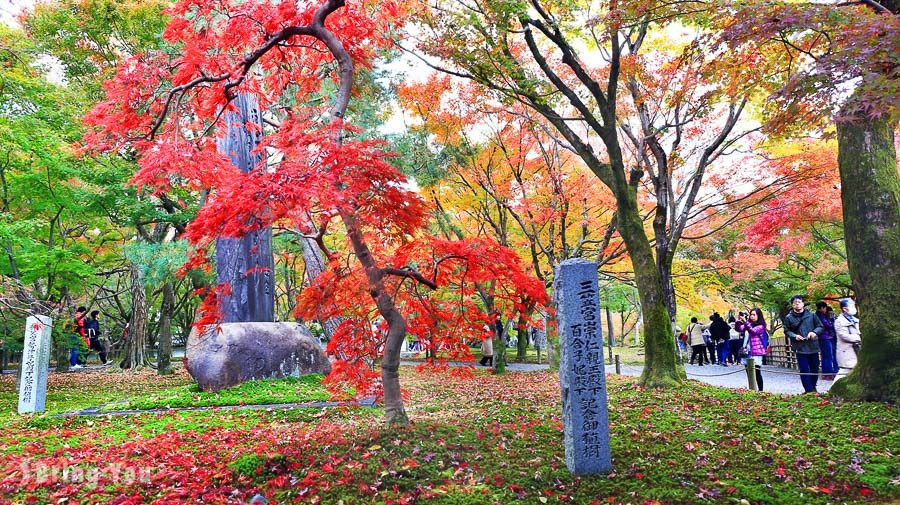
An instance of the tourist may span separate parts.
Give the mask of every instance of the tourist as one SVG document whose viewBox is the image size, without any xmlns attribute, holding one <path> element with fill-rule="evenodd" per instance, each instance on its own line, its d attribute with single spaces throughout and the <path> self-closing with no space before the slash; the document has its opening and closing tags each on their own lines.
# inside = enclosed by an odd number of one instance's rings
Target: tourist
<svg viewBox="0 0 900 505">
<path fill-rule="evenodd" d="M 687 331 L 692 349 L 692 354 L 689 363 L 694 365 L 694 358 L 698 357 L 698 366 L 702 366 L 705 359 L 709 364 L 709 360 L 706 356 L 706 343 L 704 337 L 704 331 L 706 331 L 708 327 L 699 323 L 697 317 L 692 317 L 691 322 L 688 326 Z"/>
<path fill-rule="evenodd" d="M 819 370 L 819 346 L 817 340 L 824 330 L 818 318 L 806 308 L 802 296 L 794 295 L 790 301 L 792 309 L 784 318 L 784 329 L 794 351 L 801 374 L 801 382 L 806 393 L 815 393 Z"/>
<path fill-rule="evenodd" d="M 715 345 L 717 350 L 717 360 L 719 365 L 723 366 L 727 366 L 729 347 L 728 343 L 730 335 L 730 327 L 717 311 L 711 316 L 712 322 L 709 329 L 710 330 L 711 338 Z"/>
<path fill-rule="evenodd" d="M 681 358 L 682 364 L 684 358 L 687 354 L 688 347 L 688 335 L 686 331 L 683 331 L 676 323 L 675 328 L 676 341 Z"/>
<path fill-rule="evenodd" d="M 768 352 L 768 335 L 766 327 L 766 323 L 762 311 L 758 308 L 754 308 L 749 313 L 747 320 L 744 320 L 743 313 L 739 314 L 739 318 L 735 325 L 738 333 L 744 335 L 742 342 L 742 347 L 749 358 L 753 358 L 758 391 L 763 391 L 763 380 L 761 372 L 761 366 L 763 358 Z"/>
<path fill-rule="evenodd" d="M 729 348 L 729 361 L 734 364 L 740 364 L 740 351 L 743 341 L 743 335 L 737 329 L 737 319 L 733 315 L 729 317 L 728 323 L 730 328 L 729 333 L 729 340 L 728 344 Z M 743 312 L 739 312 L 739 317 L 744 318 Z"/>
<path fill-rule="evenodd" d="M 486 326 L 487 338 L 483 339 L 481 343 L 481 349 L 482 357 L 479 363 L 482 366 L 493 366 L 493 335 L 491 331 Z"/>
<path fill-rule="evenodd" d="M 80 306 L 75 311 L 73 319 L 73 332 L 70 338 L 70 367 L 74 369 L 82 368 L 81 363 L 81 351 L 82 343 L 87 337 L 85 325 L 85 316 L 87 311 L 86 307 Z"/>
<path fill-rule="evenodd" d="M 705 326 L 703 333 L 704 341 L 706 345 L 706 349 L 708 353 L 708 359 L 710 363 L 715 364 L 717 360 L 716 359 L 716 348 L 715 341 L 712 337 L 710 328 L 713 320 L 712 314 L 709 318 L 710 324 Z"/>
<path fill-rule="evenodd" d="M 89 342 L 89 349 L 97 351 L 101 363 L 106 364 L 107 362 L 105 349 L 100 340 L 100 326 L 98 318 L 99 311 L 95 310 L 90 313 L 90 317 L 85 322 L 85 326 Z"/>
<path fill-rule="evenodd" d="M 852 369 L 857 363 L 857 355 L 861 342 L 861 336 L 859 328 L 859 321 L 856 315 L 856 311 L 855 304 L 852 299 L 842 299 L 840 302 L 841 314 L 836 318 L 834 323 L 836 339 L 836 361 L 838 366 L 842 369 Z"/>
<path fill-rule="evenodd" d="M 834 380 L 838 369 L 835 353 L 835 329 L 833 317 L 829 316 L 828 311 L 829 306 L 826 302 L 822 301 L 817 303 L 816 316 L 824 329 L 818 340 L 821 357 L 822 380 Z"/>
</svg>

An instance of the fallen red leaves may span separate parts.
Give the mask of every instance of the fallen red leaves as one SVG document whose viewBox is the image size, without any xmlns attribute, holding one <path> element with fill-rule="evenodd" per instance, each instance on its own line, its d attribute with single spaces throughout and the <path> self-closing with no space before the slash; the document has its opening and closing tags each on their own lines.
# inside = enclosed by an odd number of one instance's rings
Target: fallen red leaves
<svg viewBox="0 0 900 505">
<path fill-rule="evenodd" d="M 574 478 L 566 471 L 562 453 L 558 382 L 555 373 L 491 375 L 479 372 L 470 380 L 430 371 L 421 374 L 404 367 L 404 383 L 409 391 L 413 428 L 383 430 L 379 412 L 347 408 L 288 417 L 290 413 L 215 412 L 155 415 L 112 419 L 73 419 L 43 427 L 16 422 L 14 438 L 0 432 L 0 494 L 25 502 L 88 501 L 110 503 L 244 503 L 259 491 L 272 502 L 332 503 L 344 495 L 352 502 L 415 503 L 458 493 L 484 497 L 484 502 L 573 503 L 607 502 L 656 503 L 656 493 L 672 494 L 676 502 L 739 500 L 747 498 L 747 483 L 759 481 L 781 491 L 800 492 L 817 502 L 865 500 L 880 496 L 869 486 L 846 478 L 866 466 L 867 453 L 855 452 L 850 465 L 827 457 L 820 466 L 811 454 L 795 452 L 799 436 L 784 439 L 782 429 L 772 431 L 765 416 L 752 417 L 753 404 L 741 416 L 761 426 L 758 437 L 744 432 L 733 439 L 735 416 L 710 424 L 697 417 L 707 412 L 672 393 L 653 390 L 636 393 L 629 379 L 609 377 L 617 472 L 604 479 Z M 678 421 L 691 429 L 665 428 L 656 423 Z M 723 430 L 702 438 L 694 437 L 721 424 Z M 842 471 L 844 475 L 821 479 L 821 471 Z M 883 430 L 872 427 L 873 440 L 884 437 Z M 150 376 L 126 376 L 140 385 Z M 750 452 L 750 459 L 738 460 L 736 455 Z M 748 464 L 757 470 L 747 478 Z M 127 391 L 147 386 L 123 386 Z M 794 418 L 795 428 L 804 421 Z"/>
</svg>

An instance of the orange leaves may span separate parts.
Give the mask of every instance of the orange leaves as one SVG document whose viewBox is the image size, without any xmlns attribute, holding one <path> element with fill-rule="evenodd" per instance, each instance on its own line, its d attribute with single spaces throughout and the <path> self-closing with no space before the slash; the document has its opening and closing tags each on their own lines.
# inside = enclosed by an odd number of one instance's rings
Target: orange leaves
<svg viewBox="0 0 900 505">
<path fill-rule="evenodd" d="M 778 245 L 783 255 L 792 252 L 803 246 L 809 237 L 809 229 L 813 224 L 825 222 L 840 222 L 842 215 L 836 149 L 832 144 L 821 142 L 806 142 L 789 146 L 794 151 L 774 158 L 768 164 L 774 175 L 795 180 L 790 190 L 764 204 L 764 211 L 746 231 L 747 245 L 757 251 Z"/>
</svg>

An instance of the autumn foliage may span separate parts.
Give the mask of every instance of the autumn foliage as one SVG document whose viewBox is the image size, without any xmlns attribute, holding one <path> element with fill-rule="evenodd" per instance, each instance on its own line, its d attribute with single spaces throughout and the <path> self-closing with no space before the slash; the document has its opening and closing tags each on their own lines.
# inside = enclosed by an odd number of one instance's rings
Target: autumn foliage
<svg viewBox="0 0 900 505">
<path fill-rule="evenodd" d="M 404 19 L 403 9 L 395 2 L 335 2 L 309 3 L 257 1 L 214 2 L 181 0 L 166 12 L 171 19 L 163 37 L 178 50 L 139 54 L 120 65 L 115 77 L 104 86 L 108 97 L 85 117 L 94 130 L 85 139 L 93 149 L 134 152 L 140 167 L 132 182 L 146 191 L 161 195 L 176 186 L 206 193 L 205 204 L 185 232 L 194 249 L 189 268 L 208 265 L 207 252 L 216 238 L 240 236 L 257 228 L 283 224 L 309 235 L 327 236 L 332 243 L 349 242 L 328 253 L 329 270 L 316 279 L 298 303 L 297 315 L 308 319 L 344 318 L 327 351 L 339 359 L 329 380 L 340 390 L 341 384 L 354 386 L 359 394 L 380 393 L 374 361 L 399 341 L 387 342 L 387 332 L 373 331 L 372 324 L 398 324 L 390 303 L 406 314 L 408 332 L 453 359 L 471 359 L 466 343 L 485 337 L 486 308 L 474 300 L 476 284 L 493 294 L 493 305 L 511 316 L 525 308 L 518 304 L 524 294 L 533 306 L 548 301 L 542 284 L 528 275 L 513 252 L 488 239 L 450 242 L 423 234 L 427 205 L 391 163 L 383 141 L 362 139 L 360 129 L 343 118 L 354 67 L 369 67 L 378 50 L 386 47 L 391 28 Z M 267 123 L 249 126 L 265 133 L 256 150 L 266 161 L 248 173 L 240 173 L 215 145 L 225 126 L 223 117 L 238 92 L 256 95 Z M 334 75 L 340 86 L 333 103 L 323 76 Z M 215 308 L 215 296 L 207 295 L 206 309 Z M 213 322 L 215 313 L 209 311 L 200 322 Z M 353 251 L 361 263 L 350 262 L 348 252 Z"/>
</svg>

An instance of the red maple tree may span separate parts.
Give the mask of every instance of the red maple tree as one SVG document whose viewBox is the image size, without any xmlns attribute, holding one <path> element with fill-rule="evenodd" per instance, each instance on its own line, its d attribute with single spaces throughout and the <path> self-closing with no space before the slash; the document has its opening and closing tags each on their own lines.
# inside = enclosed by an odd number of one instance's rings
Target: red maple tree
<svg viewBox="0 0 900 505">
<path fill-rule="evenodd" d="M 373 390 L 383 394 L 388 424 L 408 424 L 399 382 L 400 347 L 409 332 L 446 351 L 449 358 L 470 359 L 466 338 L 486 338 L 482 324 L 488 320 L 473 300 L 472 282 L 489 283 L 511 314 L 517 310 L 512 301 L 524 290 L 538 303 L 547 304 L 542 284 L 526 273 L 513 253 L 492 241 L 447 242 L 422 234 L 426 216 L 425 202 L 410 188 L 404 176 L 387 162 L 384 142 L 358 139 L 359 130 L 345 120 L 353 91 L 355 66 L 369 67 L 377 51 L 388 43 L 387 35 L 405 15 L 400 5 L 389 0 L 350 2 L 331 0 L 311 3 L 248 1 L 181 0 L 166 12 L 171 18 L 163 36 L 176 50 L 139 54 L 123 63 L 105 87 L 107 96 L 85 119 L 96 128 L 85 138 L 97 150 L 134 150 L 140 161 L 133 183 L 151 191 L 163 191 L 176 184 L 208 192 L 204 206 L 185 232 L 194 252 L 188 268 L 208 264 L 206 252 L 217 237 L 235 237 L 276 222 L 285 222 L 314 236 L 332 232 L 346 239 L 349 253 L 326 251 L 331 269 L 318 277 L 299 302 L 297 315 L 322 317 L 323 307 L 346 318 L 327 348 L 338 359 L 328 380 L 335 385 L 352 384 L 360 395 Z M 223 116 L 238 93 L 254 93 L 265 115 L 265 136 L 255 150 L 268 158 L 265 168 L 242 173 L 232 166 L 226 154 L 218 152 L 212 132 L 224 126 Z M 331 77 L 338 85 L 333 100 L 320 100 L 323 80 Z M 216 312 L 209 309 L 198 323 L 214 322 Z M 215 308 L 216 291 L 207 295 L 206 309 Z M 380 359 L 380 375 L 371 369 L 375 359 Z M 354 267 L 347 257 L 352 254 L 359 261 Z M 370 327 L 377 318 L 380 332 Z"/>
</svg>

